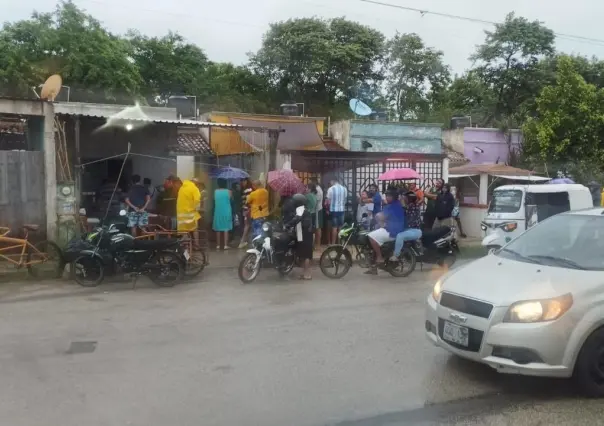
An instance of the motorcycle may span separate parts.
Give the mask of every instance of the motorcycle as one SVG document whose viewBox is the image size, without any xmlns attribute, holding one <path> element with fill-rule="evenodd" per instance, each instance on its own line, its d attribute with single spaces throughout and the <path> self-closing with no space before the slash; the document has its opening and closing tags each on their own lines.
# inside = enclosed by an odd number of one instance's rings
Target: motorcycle
<svg viewBox="0 0 604 426">
<path fill-rule="evenodd" d="M 443 267 L 445 266 L 449 268 L 456 262 L 457 255 L 460 251 L 456 237 L 456 228 L 452 226 L 443 226 L 431 230 L 425 231 L 421 238 L 422 246 L 423 250 L 419 250 L 417 246 L 411 241 L 405 242 L 404 249 L 408 249 L 420 264 L 422 268 L 424 263 L 437 265 Z"/>
<path fill-rule="evenodd" d="M 323 274 L 328 278 L 337 279 L 343 278 L 351 268 L 353 263 L 352 254 L 349 247 L 353 247 L 356 252 L 355 256 L 362 268 L 369 268 L 374 264 L 376 255 L 370 244 L 368 236 L 369 232 L 366 228 L 366 216 L 364 213 L 362 222 L 342 227 L 338 235 L 341 244 L 329 246 L 322 254 L 319 263 L 320 268 Z M 381 248 L 383 257 L 385 258 L 384 269 L 395 277 L 405 277 L 412 273 L 415 268 L 416 257 L 411 251 L 409 246 L 405 246 L 396 262 L 391 261 L 390 258 L 394 252 L 394 241 L 383 244 Z M 331 272 L 332 267 L 336 272 Z"/>
<path fill-rule="evenodd" d="M 114 225 L 98 229 L 86 243 L 87 247 L 80 250 L 76 259 L 72 262 L 74 277 L 77 283 L 88 288 L 100 285 L 106 275 L 112 275 L 120 271 L 135 277 L 146 275 L 159 286 L 172 287 L 182 280 L 185 272 L 186 258 L 180 251 L 180 242 L 175 239 L 141 240 L 136 239 L 129 234 L 120 232 Z"/>
<path fill-rule="evenodd" d="M 279 230 L 275 224 L 267 221 L 263 223 L 261 234 L 255 237 L 252 242 L 253 249 L 247 250 L 246 254 L 239 264 L 238 273 L 240 280 L 244 283 L 252 283 L 257 277 L 261 268 L 273 268 L 277 270 L 281 276 L 287 276 L 293 269 L 297 263 L 296 246 L 296 237 L 294 233 L 288 230 Z"/>
</svg>

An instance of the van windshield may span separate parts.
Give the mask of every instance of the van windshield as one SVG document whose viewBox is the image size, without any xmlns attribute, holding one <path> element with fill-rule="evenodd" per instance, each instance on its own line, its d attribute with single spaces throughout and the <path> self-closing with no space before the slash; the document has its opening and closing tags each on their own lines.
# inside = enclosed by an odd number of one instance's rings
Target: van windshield
<svg viewBox="0 0 604 426">
<path fill-rule="evenodd" d="M 493 197 L 488 210 L 489 213 L 514 213 L 519 211 L 522 203 L 523 192 L 520 190 L 495 190 L 493 193 Z"/>
</svg>

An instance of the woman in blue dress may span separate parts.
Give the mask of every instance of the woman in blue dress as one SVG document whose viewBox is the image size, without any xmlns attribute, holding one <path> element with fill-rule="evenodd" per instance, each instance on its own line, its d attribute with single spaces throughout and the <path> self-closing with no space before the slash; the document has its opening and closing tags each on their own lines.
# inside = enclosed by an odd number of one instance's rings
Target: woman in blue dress
<svg viewBox="0 0 604 426">
<path fill-rule="evenodd" d="M 228 250 L 230 248 L 228 245 L 228 236 L 233 227 L 233 218 L 231 205 L 232 195 L 232 191 L 227 189 L 227 182 L 222 179 L 218 179 L 218 189 L 215 190 L 214 195 L 214 206 L 213 229 L 216 233 L 217 241 L 217 249 L 221 249 L 221 235 L 224 235 L 224 250 Z"/>
</svg>

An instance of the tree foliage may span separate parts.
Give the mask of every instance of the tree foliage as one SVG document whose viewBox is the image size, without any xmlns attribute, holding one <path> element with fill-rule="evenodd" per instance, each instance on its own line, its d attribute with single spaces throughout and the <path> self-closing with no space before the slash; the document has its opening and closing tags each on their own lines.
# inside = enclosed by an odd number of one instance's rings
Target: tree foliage
<svg viewBox="0 0 604 426">
<path fill-rule="evenodd" d="M 477 48 L 475 54 L 471 57 L 478 65 L 474 71 L 489 89 L 494 97 L 494 105 L 486 109 L 487 115 L 480 120 L 485 124 L 497 124 L 503 117 L 512 117 L 522 110 L 523 104 L 528 101 L 541 89 L 543 80 L 540 73 L 539 60 L 551 56 L 554 52 L 554 44 L 555 36 L 552 30 L 548 29 L 538 21 L 530 21 L 510 13 L 502 24 L 496 25 L 495 31 L 485 31 L 486 37 L 485 42 Z"/>
<path fill-rule="evenodd" d="M 282 100 L 293 99 L 305 103 L 309 114 L 322 115 L 328 113 L 339 103 L 345 103 L 352 94 L 350 90 L 363 81 L 381 79 L 375 65 L 382 59 L 384 37 L 379 31 L 342 18 L 327 20 L 315 18 L 301 18 L 272 24 L 263 41 L 262 46 L 258 52 L 250 56 L 250 63 L 253 70 L 268 80 L 276 89 L 276 93 Z"/>
<path fill-rule="evenodd" d="M 422 119 L 429 115 L 430 108 L 438 102 L 439 98 L 447 88 L 450 80 L 450 73 L 448 67 L 442 61 L 443 53 L 425 45 L 420 37 L 416 34 L 397 34 L 393 38 L 387 41 L 386 45 L 384 66 L 385 84 L 387 99 L 401 121 L 407 120 Z"/>
<path fill-rule="evenodd" d="M 554 85 L 546 86 L 536 100 L 536 115 L 528 119 L 524 126 L 524 148 L 526 154 L 543 161 L 557 163 L 562 163 L 571 159 L 589 160 L 599 163 L 604 159 L 604 149 L 601 144 L 604 133 L 604 90 L 586 82 L 576 69 L 573 59 L 569 57 L 559 57 L 556 81 Z"/>
<path fill-rule="evenodd" d="M 131 52 L 130 45 L 124 40 L 111 34 L 103 28 L 99 21 L 81 11 L 71 2 L 59 4 L 54 12 L 44 14 L 34 13 L 31 19 L 5 25 L 0 33 L 0 47 L 2 51 L 0 58 L 0 84 L 6 93 L 13 94 L 30 93 L 31 88 L 43 82 L 50 74 L 60 73 L 67 85 L 71 85 L 72 100 L 95 100 L 99 97 L 112 99 L 121 98 L 131 98 L 139 94 L 142 82 L 138 67 L 130 59 Z"/>
</svg>

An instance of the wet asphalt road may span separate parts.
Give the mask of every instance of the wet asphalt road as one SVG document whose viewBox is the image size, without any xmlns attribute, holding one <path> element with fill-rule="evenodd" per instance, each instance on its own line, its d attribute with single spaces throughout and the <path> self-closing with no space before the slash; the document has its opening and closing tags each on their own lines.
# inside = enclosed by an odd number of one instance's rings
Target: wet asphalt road
<svg viewBox="0 0 604 426">
<path fill-rule="evenodd" d="M 83 426 L 128 425 L 139 426 L 192 425 L 327 426 L 454 425 L 602 425 L 604 403 L 577 397 L 568 381 L 502 376 L 485 367 L 458 359 L 431 345 L 423 335 L 423 303 L 438 273 L 420 272 L 403 281 L 384 276 L 366 278 L 357 268 L 343 281 L 327 281 L 316 274 L 313 282 L 281 282 L 271 273 L 264 273 L 256 284 L 243 286 L 237 281 L 234 268 L 210 268 L 201 281 L 161 290 L 143 282 L 134 292 L 125 284 L 107 284 L 92 292 L 67 285 L 53 292 L 45 288 L 0 297 L 0 423 L 13 426 Z"/>
</svg>

